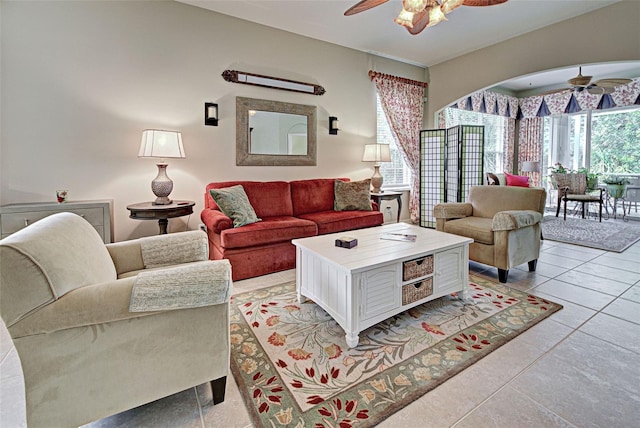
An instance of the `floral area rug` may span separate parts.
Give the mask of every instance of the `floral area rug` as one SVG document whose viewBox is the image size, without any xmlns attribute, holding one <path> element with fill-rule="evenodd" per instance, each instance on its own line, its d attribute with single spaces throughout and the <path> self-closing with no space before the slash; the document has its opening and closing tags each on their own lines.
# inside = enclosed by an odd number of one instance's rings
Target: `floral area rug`
<svg viewBox="0 0 640 428">
<path fill-rule="evenodd" d="M 571 218 L 567 217 L 566 222 L 563 218 L 561 213 L 560 217 L 550 216 L 544 216 L 542 224 L 542 231 L 544 239 L 572 244 L 609 251 L 618 252 L 622 252 L 640 239 L 640 225 L 628 223 L 615 222 L 611 220 L 604 220 L 600 222 L 596 220 Z"/>
<path fill-rule="evenodd" d="M 561 308 L 558 304 L 478 278 L 470 286 L 472 299 L 464 302 L 453 296 L 448 296 L 417 306 L 361 332 L 358 346 L 350 350 L 346 344 L 343 329 L 321 308 L 309 300 L 302 304 L 298 303 L 293 282 L 233 296 L 231 303 L 231 368 L 255 427 L 371 427 Z"/>
</svg>

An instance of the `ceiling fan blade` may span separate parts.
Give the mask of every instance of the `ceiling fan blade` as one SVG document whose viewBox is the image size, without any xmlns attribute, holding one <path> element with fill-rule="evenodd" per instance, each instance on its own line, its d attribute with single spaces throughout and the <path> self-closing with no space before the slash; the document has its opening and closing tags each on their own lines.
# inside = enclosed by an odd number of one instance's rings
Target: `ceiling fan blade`
<svg viewBox="0 0 640 428">
<path fill-rule="evenodd" d="M 621 78 L 607 78 L 599 80 L 594 84 L 597 86 L 607 88 L 613 88 L 630 83 L 632 80 L 631 79 Z"/>
<path fill-rule="evenodd" d="M 385 3 L 389 0 L 362 0 L 344 12 L 344 16 L 350 16 L 367 10 Z"/>
<path fill-rule="evenodd" d="M 428 8 L 416 14 L 415 13 L 412 21 L 413 25 L 413 28 L 407 28 L 410 34 L 415 35 L 419 34 L 426 28 L 429 23 L 429 12 Z"/>
<path fill-rule="evenodd" d="M 603 87 L 596 85 L 587 88 L 586 89 L 588 93 L 593 95 L 610 94 L 614 92 L 614 88 L 610 87 Z"/>
<path fill-rule="evenodd" d="M 560 89 L 550 90 L 536 95 L 538 96 L 542 96 L 547 95 L 564 92 L 569 92 L 573 90 L 570 88 L 564 88 Z"/>
<path fill-rule="evenodd" d="M 479 7 L 490 6 L 500 4 L 505 2 L 509 0 L 464 0 L 464 1 L 463 5 L 468 6 L 474 6 Z"/>
</svg>

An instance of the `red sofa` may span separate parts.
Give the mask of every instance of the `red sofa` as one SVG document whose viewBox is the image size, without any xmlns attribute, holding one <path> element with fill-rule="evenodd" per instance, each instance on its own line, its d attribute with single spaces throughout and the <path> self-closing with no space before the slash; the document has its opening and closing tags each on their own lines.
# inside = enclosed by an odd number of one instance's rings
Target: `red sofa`
<svg viewBox="0 0 640 428">
<path fill-rule="evenodd" d="M 377 211 L 377 205 L 372 203 L 373 211 L 334 211 L 334 179 L 309 179 L 311 180 L 258 182 L 254 181 L 234 181 L 209 183 L 206 188 L 204 209 L 201 213 L 201 219 L 206 226 L 209 244 L 209 258 L 213 260 L 225 258 L 231 262 L 234 281 L 295 268 L 295 247 L 290 241 L 294 239 L 381 225 L 383 221 L 383 214 Z M 209 190 L 233 186 L 238 184 L 242 185 L 255 212 L 262 221 L 233 229 L 232 220 L 222 213 L 210 195 Z M 350 181 L 345 178 L 339 178 L 343 181 Z"/>
</svg>

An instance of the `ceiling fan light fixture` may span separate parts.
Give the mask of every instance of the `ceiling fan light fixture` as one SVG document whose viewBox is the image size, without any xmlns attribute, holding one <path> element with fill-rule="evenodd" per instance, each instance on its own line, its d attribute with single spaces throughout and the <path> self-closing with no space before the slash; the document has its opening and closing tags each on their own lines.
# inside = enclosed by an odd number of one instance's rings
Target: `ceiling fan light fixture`
<svg viewBox="0 0 640 428">
<path fill-rule="evenodd" d="M 429 22 L 427 26 L 427 27 L 431 27 L 434 26 L 443 21 L 447 21 L 448 20 L 443 12 L 439 6 L 435 6 L 430 8 L 429 13 Z"/>
<path fill-rule="evenodd" d="M 424 10 L 426 6 L 426 0 L 404 0 L 402 1 L 403 5 L 403 9 L 407 12 L 416 13 L 418 13 Z"/>
<path fill-rule="evenodd" d="M 442 11 L 444 14 L 448 14 L 460 6 L 463 5 L 465 0 L 443 0 L 442 3 L 441 7 Z"/>
<path fill-rule="evenodd" d="M 414 15 L 414 13 L 410 12 L 403 8 L 403 9 L 400 13 L 394 20 L 396 23 L 407 28 L 413 28 L 413 23 L 412 23 Z"/>
</svg>

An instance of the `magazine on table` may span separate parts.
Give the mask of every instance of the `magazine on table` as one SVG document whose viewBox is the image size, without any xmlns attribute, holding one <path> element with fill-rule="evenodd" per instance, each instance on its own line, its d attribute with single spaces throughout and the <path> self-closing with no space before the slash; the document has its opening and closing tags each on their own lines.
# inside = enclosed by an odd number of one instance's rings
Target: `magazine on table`
<svg viewBox="0 0 640 428">
<path fill-rule="evenodd" d="M 381 239 L 392 240 L 410 242 L 415 242 L 417 236 L 414 234 L 397 233 L 393 233 L 389 232 L 390 233 L 382 233 L 380 236 Z"/>
</svg>

